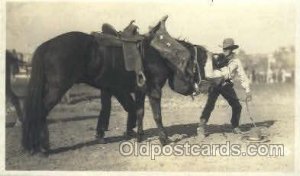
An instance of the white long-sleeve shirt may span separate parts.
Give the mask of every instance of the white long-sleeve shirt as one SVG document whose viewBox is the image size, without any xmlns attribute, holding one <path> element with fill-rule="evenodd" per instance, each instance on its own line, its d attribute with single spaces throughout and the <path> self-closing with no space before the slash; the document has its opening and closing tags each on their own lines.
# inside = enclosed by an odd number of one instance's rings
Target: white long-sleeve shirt
<svg viewBox="0 0 300 176">
<path fill-rule="evenodd" d="M 217 69 L 213 70 L 212 62 L 212 58 L 211 54 L 208 54 L 209 58 L 208 59 L 205 67 L 206 75 L 209 78 L 218 78 L 223 77 L 224 79 L 228 79 L 232 80 L 235 76 L 239 76 L 238 77 L 241 82 L 242 87 L 244 88 L 247 93 L 250 92 L 250 82 L 244 70 L 241 62 L 240 59 L 237 58 L 235 54 L 233 54 L 232 59 L 231 57 L 227 66 L 220 68 L 222 69 Z"/>
</svg>

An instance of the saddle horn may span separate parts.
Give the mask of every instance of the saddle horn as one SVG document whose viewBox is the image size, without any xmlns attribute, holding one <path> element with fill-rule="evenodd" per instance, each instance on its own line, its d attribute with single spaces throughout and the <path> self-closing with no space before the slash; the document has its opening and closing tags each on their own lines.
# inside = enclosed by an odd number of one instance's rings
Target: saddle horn
<svg viewBox="0 0 300 176">
<path fill-rule="evenodd" d="M 131 20 L 129 24 L 129 25 L 133 25 L 131 24 L 135 23 L 135 20 Z"/>
</svg>

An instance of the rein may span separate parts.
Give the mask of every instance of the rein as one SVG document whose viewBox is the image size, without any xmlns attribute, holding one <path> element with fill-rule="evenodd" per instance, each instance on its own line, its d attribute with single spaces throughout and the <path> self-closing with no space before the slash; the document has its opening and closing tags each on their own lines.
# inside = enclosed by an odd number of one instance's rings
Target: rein
<svg viewBox="0 0 300 176">
<path fill-rule="evenodd" d="M 194 59 L 194 63 L 196 66 L 197 70 L 198 82 L 195 83 L 199 85 L 200 84 L 202 80 L 201 76 L 199 63 L 198 60 L 197 47 L 195 46 L 193 47 L 194 49 L 195 54 Z"/>
<path fill-rule="evenodd" d="M 193 47 L 194 51 L 194 55 L 193 60 L 194 58 L 193 64 L 194 80 L 193 82 L 194 86 L 195 92 L 192 93 L 194 94 L 191 94 L 192 99 L 194 100 L 194 96 L 196 96 L 200 94 L 199 88 L 202 80 L 201 75 L 200 68 L 198 60 L 198 57 L 197 46 L 194 45 Z M 195 78 L 197 78 L 197 81 L 195 81 Z"/>
<path fill-rule="evenodd" d="M 145 59 L 145 51 L 144 44 L 144 40 L 141 40 L 143 41 L 138 42 L 139 48 L 141 55 L 142 59 Z"/>
</svg>

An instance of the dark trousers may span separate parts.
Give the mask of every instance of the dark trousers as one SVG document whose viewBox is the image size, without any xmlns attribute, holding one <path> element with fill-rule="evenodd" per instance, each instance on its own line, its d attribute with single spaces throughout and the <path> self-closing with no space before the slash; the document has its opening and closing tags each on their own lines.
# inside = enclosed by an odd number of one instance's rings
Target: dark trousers
<svg viewBox="0 0 300 176">
<path fill-rule="evenodd" d="M 231 123 L 233 128 L 239 126 L 239 122 L 241 113 L 242 107 L 237 96 L 235 91 L 233 88 L 233 84 L 231 83 L 232 84 L 227 84 L 223 86 L 218 86 L 214 87 L 210 90 L 206 104 L 201 116 L 201 119 L 205 119 L 206 121 L 207 122 L 215 106 L 215 102 L 216 102 L 219 95 L 221 94 L 227 101 L 231 107 L 232 109 L 232 114 Z"/>
</svg>

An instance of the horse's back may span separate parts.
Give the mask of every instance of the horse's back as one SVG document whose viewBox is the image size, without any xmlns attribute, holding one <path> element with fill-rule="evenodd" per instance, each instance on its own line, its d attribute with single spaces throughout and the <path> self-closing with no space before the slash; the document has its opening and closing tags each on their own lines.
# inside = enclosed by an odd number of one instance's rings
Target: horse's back
<svg viewBox="0 0 300 176">
<path fill-rule="evenodd" d="M 36 50 L 32 61 L 34 66 L 34 60 L 41 59 L 44 64 L 44 68 L 48 75 L 55 74 L 59 74 L 59 77 L 64 77 L 64 79 L 71 78 L 78 79 L 86 70 L 85 66 L 90 62 L 92 50 L 93 49 L 94 41 L 92 36 L 88 34 L 80 32 L 68 32 L 55 37 L 45 42 L 39 46 Z"/>
<path fill-rule="evenodd" d="M 74 53 L 79 52 L 87 48 L 93 42 L 93 38 L 91 35 L 81 32 L 68 32 L 55 37 L 43 43 L 38 47 L 36 51 L 41 50 L 45 51 L 46 52 L 63 52 L 66 54 Z M 75 49 L 81 49 L 79 50 L 75 51 L 77 50 Z"/>
</svg>

